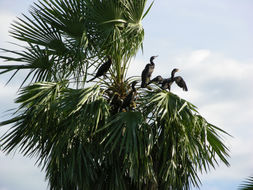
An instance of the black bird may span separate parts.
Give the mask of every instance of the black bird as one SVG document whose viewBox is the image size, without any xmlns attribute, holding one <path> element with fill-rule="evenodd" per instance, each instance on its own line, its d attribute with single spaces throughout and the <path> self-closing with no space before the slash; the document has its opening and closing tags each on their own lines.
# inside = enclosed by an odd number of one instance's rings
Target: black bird
<svg viewBox="0 0 253 190">
<path fill-rule="evenodd" d="M 173 69 L 171 73 L 171 77 L 163 80 L 162 85 L 162 89 L 169 89 L 170 92 L 170 88 L 172 84 L 174 81 L 174 76 L 177 71 L 180 71 L 177 69 Z"/>
<path fill-rule="evenodd" d="M 107 73 L 112 63 L 112 61 L 111 57 L 108 56 L 108 60 L 99 67 L 95 76 L 96 77 L 94 77 L 87 82 L 89 82 L 95 79 L 96 78 L 100 77 L 106 74 L 106 71 Z"/>
<path fill-rule="evenodd" d="M 158 76 L 157 76 L 151 80 L 148 84 L 155 83 L 162 84 L 164 80 L 159 74 Z"/>
<path fill-rule="evenodd" d="M 122 105 L 122 108 L 125 108 L 130 107 L 131 104 L 135 99 L 137 92 L 136 87 L 135 89 L 135 85 L 139 82 L 136 81 L 133 81 L 131 87 L 132 89 L 131 90 L 125 98 Z"/>
<path fill-rule="evenodd" d="M 183 88 L 184 91 L 188 91 L 188 89 L 185 82 L 181 76 L 177 76 L 177 77 L 174 76 L 177 71 L 178 73 L 179 69 L 176 69 L 176 68 L 172 70 L 171 74 L 171 78 L 165 79 L 162 84 L 162 89 L 169 89 L 170 91 L 170 88 L 173 82 L 175 81 L 178 86 L 182 88 Z"/>
<path fill-rule="evenodd" d="M 150 59 L 150 63 L 147 64 L 142 72 L 141 79 L 142 79 L 141 88 L 145 88 L 149 82 L 153 71 L 154 71 L 155 65 L 153 61 L 157 56 L 152 56 Z"/>
<path fill-rule="evenodd" d="M 113 96 L 111 100 L 111 106 L 113 115 L 114 114 L 118 113 L 122 106 L 123 102 L 123 101 L 118 93 L 116 92 Z"/>
</svg>

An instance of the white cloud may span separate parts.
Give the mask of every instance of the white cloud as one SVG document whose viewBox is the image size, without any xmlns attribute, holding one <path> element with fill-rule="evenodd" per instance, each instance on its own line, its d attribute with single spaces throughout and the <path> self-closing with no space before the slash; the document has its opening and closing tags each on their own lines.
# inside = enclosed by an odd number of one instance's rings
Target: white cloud
<svg viewBox="0 0 253 190">
<path fill-rule="evenodd" d="M 236 80 L 242 80 L 246 79 L 251 76 L 251 72 L 253 68 L 253 64 L 249 64 L 241 62 L 228 58 L 227 58 L 222 55 L 218 53 L 211 52 L 210 50 L 197 50 L 187 54 L 179 55 L 175 60 L 179 66 L 183 68 L 186 72 L 191 74 L 192 77 L 195 76 L 194 79 L 201 81 L 213 79 L 220 80 L 224 79 L 228 80 L 228 79 L 233 81 Z"/>
<path fill-rule="evenodd" d="M 2 89 L 0 94 L 0 98 L 5 98 L 9 96 L 10 96 L 11 93 L 12 97 L 16 92 L 18 88 L 18 86 L 9 85 L 5 85 L 4 81 L 0 81 L 0 89 Z"/>
<path fill-rule="evenodd" d="M 0 85 L 0 122 L 7 118 L 8 114 L 7 113 L 11 114 L 10 113 L 6 111 L 9 110 L 15 107 L 14 103 L 15 97 L 16 99 L 16 94 L 18 87 L 13 85 L 11 85 L 5 86 L 3 82 L 1 80 Z M 2 77 L 0 77 L 0 80 L 4 78 Z"/>
<path fill-rule="evenodd" d="M 1 153 L 0 154 L 0 163 L 1 161 L 0 170 L 0 185 L 12 190 L 20 189 L 25 190 L 29 190 L 38 189 L 38 184 L 41 184 L 40 185 L 39 189 L 44 190 L 46 189 L 47 185 L 47 184 L 44 180 L 45 175 L 43 171 L 42 173 L 39 168 L 38 168 L 34 165 L 35 161 L 35 159 L 31 159 L 24 157 L 20 154 L 16 152 L 15 156 L 11 154 L 7 156 Z"/>
<path fill-rule="evenodd" d="M 8 190 L 8 189 L 4 187 L 0 187 L 0 190 Z"/>
<path fill-rule="evenodd" d="M 209 57 L 210 57 L 211 53 L 210 50 L 200 49 L 202 50 L 196 50 L 192 52 L 191 51 L 187 57 L 179 57 L 178 60 L 179 61 L 181 62 L 182 61 L 180 60 L 185 61 L 185 59 L 189 59 L 188 60 L 191 64 L 196 65 L 204 61 Z"/>
<path fill-rule="evenodd" d="M 1 28 L 0 33 L 0 45 L 2 46 L 1 42 L 2 43 L 5 42 L 10 41 L 9 33 L 8 32 L 10 25 L 15 18 L 15 15 L 11 14 L 13 13 L 2 11 L 1 9 L 0 16 L 0 24 Z"/>
</svg>

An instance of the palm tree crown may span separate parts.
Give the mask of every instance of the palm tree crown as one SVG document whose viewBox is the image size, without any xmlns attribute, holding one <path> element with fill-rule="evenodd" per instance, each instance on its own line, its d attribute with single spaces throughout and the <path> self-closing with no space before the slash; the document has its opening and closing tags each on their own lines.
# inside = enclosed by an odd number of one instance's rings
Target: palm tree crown
<svg viewBox="0 0 253 190">
<path fill-rule="evenodd" d="M 28 74 L 22 83 L 17 100 L 19 107 L 12 118 L 1 122 L 0 126 L 12 124 L 11 128 L 1 139 L 4 151 L 8 154 L 17 148 L 26 156 L 37 156 L 38 164 L 45 170 L 50 189 L 55 190 L 84 190 L 94 189 L 99 190 L 150 189 L 189 189 L 191 185 L 199 186 L 200 182 L 197 172 L 207 171 L 217 163 L 219 159 L 228 166 L 228 150 L 221 140 L 220 134 L 227 134 L 226 132 L 208 122 L 199 114 L 194 105 L 172 93 L 153 85 L 151 90 L 135 87 L 137 78 L 131 77 L 127 79 L 127 70 L 132 58 L 142 46 L 144 32 L 141 22 L 151 8 L 152 4 L 145 10 L 146 0 L 42 0 L 33 5 L 29 12 L 29 16 L 24 16 L 13 23 L 11 31 L 12 36 L 26 44 L 21 51 L 1 49 L 12 56 L 0 55 L 4 61 L 15 61 L 16 65 L 0 65 L 1 74 L 14 71 L 13 78 L 19 70 L 29 70 Z M 107 61 L 111 62 L 106 66 L 102 65 Z M 92 79 L 93 83 L 85 84 Z"/>
</svg>

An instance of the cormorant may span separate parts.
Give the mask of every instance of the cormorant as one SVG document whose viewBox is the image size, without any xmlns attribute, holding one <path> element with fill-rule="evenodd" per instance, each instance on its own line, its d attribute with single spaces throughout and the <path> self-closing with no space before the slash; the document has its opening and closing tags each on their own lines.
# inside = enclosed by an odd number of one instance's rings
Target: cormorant
<svg viewBox="0 0 253 190">
<path fill-rule="evenodd" d="M 112 107 L 110 108 L 112 108 L 112 112 L 113 114 L 118 113 L 118 112 L 121 108 L 123 103 L 123 101 L 118 93 L 116 93 L 118 92 L 114 93 L 113 98 L 112 96 L 111 103 Z"/>
<path fill-rule="evenodd" d="M 131 90 L 125 98 L 122 105 L 122 108 L 125 108 L 130 107 L 131 104 L 135 99 L 137 92 L 136 87 L 135 89 L 135 85 L 139 82 L 136 81 L 133 81 L 131 87 L 132 89 Z"/>
<path fill-rule="evenodd" d="M 180 71 L 177 69 L 173 69 L 171 73 L 171 77 L 163 80 L 162 85 L 162 89 L 169 89 L 170 92 L 170 88 L 172 84 L 174 81 L 174 76 L 177 71 Z"/>
<path fill-rule="evenodd" d="M 111 57 L 108 56 L 108 60 L 99 67 L 95 76 L 96 77 L 94 77 L 87 82 L 89 82 L 95 79 L 96 78 L 100 77 L 106 74 L 106 73 L 109 69 L 112 63 L 112 61 Z"/>
<path fill-rule="evenodd" d="M 149 82 L 150 80 L 150 78 L 154 69 L 155 65 L 153 61 L 157 56 L 152 56 L 150 59 L 150 63 L 146 65 L 144 70 L 142 71 L 141 80 L 142 78 L 141 88 L 145 88 Z"/>
<path fill-rule="evenodd" d="M 162 89 L 169 89 L 170 91 L 170 87 L 174 81 L 175 81 L 178 86 L 182 88 L 183 88 L 184 91 L 188 91 L 188 90 L 187 86 L 185 82 L 181 76 L 174 77 L 175 73 L 179 71 L 179 69 L 173 69 L 171 73 L 171 78 L 165 79 L 162 84 Z"/>
<path fill-rule="evenodd" d="M 158 76 L 157 76 L 151 80 L 148 84 L 155 83 L 162 84 L 164 80 L 159 74 Z"/>
</svg>

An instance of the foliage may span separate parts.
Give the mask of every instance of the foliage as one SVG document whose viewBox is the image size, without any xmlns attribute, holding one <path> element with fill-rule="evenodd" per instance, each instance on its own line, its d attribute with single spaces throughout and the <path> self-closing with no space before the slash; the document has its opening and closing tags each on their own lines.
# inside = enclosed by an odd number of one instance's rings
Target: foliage
<svg viewBox="0 0 253 190">
<path fill-rule="evenodd" d="M 42 0 L 32 6 L 29 12 L 31 16 L 24 16 L 13 24 L 11 32 L 12 36 L 26 44 L 21 51 L 2 49 L 7 55 L 0 56 L 5 61 L 19 63 L 15 65 L 0 65 L 1 74 L 15 71 L 12 77 L 20 70 L 28 69 L 29 73 L 21 84 L 26 86 L 20 89 L 16 103 L 20 106 L 11 119 L 1 122 L 0 126 L 13 125 L 2 137 L 3 151 L 9 153 L 17 149 L 27 156 L 37 157 L 37 162 L 45 171 L 51 190 L 88 189 L 108 189 L 112 190 L 127 189 L 190 189 L 191 185 L 199 187 L 200 182 L 197 172 L 208 172 L 210 168 L 215 168 L 220 159 L 227 166 L 228 149 L 223 143 L 220 134 L 228 134 L 219 128 L 207 122 L 198 112 L 196 107 L 192 104 L 172 93 L 161 89 L 155 85 L 150 90 L 137 88 L 137 99 L 126 108 L 122 108 L 123 99 L 131 92 L 130 85 L 134 78 L 126 78 L 128 66 L 132 58 L 142 46 L 144 32 L 141 22 L 151 8 L 152 4 L 144 11 L 147 0 Z M 92 77 L 97 69 L 109 55 L 112 59 L 113 63 L 106 78 L 97 79 L 95 83 L 87 85 L 87 78 Z"/>
<path fill-rule="evenodd" d="M 253 188 L 253 176 L 250 177 L 249 177 L 240 185 L 239 189 L 242 190 L 252 190 Z"/>
<path fill-rule="evenodd" d="M 0 69 L 4 69 L 3 73 L 15 70 L 30 69 L 28 77 L 32 75 L 35 82 L 42 81 L 59 81 L 67 78 L 69 79 L 74 77 L 74 82 L 80 82 L 85 83 L 88 73 L 88 69 L 92 66 L 97 66 L 109 55 L 113 57 L 114 63 L 110 73 L 113 80 L 121 83 L 125 77 L 129 59 L 135 54 L 142 44 L 144 33 L 141 23 L 141 21 L 146 14 L 144 11 L 146 0 L 130 1 L 132 0 L 115 0 L 111 1 L 105 0 L 72 0 L 68 1 L 52 0 L 45 0 L 34 4 L 29 11 L 30 16 L 23 15 L 24 18 L 20 18 L 12 25 L 11 36 L 28 44 L 22 52 L 2 49 L 4 52 L 13 54 L 10 56 L 0 56 L 4 61 L 14 61 L 22 64 L 18 65 L 6 65 L 0 66 Z M 25 78 L 24 82 L 29 79 Z"/>
</svg>

